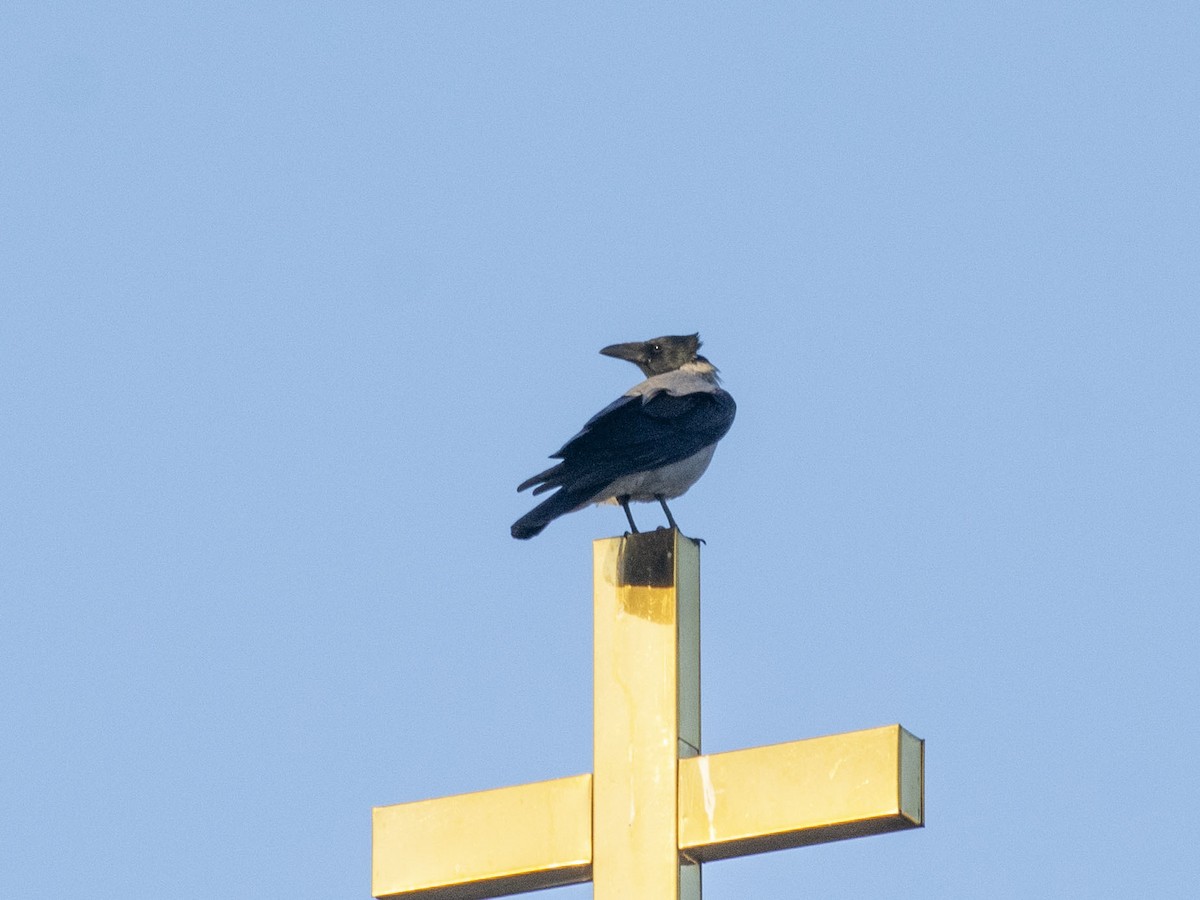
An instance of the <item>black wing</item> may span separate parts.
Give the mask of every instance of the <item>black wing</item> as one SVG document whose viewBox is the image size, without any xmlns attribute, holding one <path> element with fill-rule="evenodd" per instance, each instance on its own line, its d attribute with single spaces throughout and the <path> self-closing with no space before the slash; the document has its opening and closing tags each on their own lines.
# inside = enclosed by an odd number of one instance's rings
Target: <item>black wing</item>
<svg viewBox="0 0 1200 900">
<path fill-rule="evenodd" d="M 729 393 L 719 389 L 712 392 L 698 392 L 677 396 L 662 391 L 645 400 L 639 396 L 624 396 L 597 414 L 553 456 L 562 462 L 524 482 L 518 491 L 536 485 L 534 495 L 561 486 L 575 491 L 591 488 L 599 490 L 620 476 L 651 470 L 685 459 L 723 437 L 731 427 L 737 407 Z"/>
</svg>

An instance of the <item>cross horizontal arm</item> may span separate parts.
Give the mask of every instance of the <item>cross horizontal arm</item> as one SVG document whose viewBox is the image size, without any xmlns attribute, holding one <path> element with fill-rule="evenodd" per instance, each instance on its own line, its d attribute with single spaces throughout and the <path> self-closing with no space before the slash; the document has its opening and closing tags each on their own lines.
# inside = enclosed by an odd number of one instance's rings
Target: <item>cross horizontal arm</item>
<svg viewBox="0 0 1200 900">
<path fill-rule="evenodd" d="M 679 760 L 679 845 L 682 853 L 695 861 L 702 862 L 917 827 L 923 825 L 923 743 L 897 724 L 892 726 Z"/>
<path fill-rule="evenodd" d="M 917 827 L 923 825 L 923 743 L 898 725 L 679 760 L 679 851 L 688 858 L 700 862 Z M 373 896 L 428 900 L 472 900 L 588 881 L 592 875 L 592 775 L 586 775 L 374 809 Z"/>
<path fill-rule="evenodd" d="M 592 853 L 591 828 L 592 775 L 583 775 L 436 799 L 374 808 L 372 896 L 416 898 L 423 900 L 473 900 L 590 881 Z"/>
</svg>

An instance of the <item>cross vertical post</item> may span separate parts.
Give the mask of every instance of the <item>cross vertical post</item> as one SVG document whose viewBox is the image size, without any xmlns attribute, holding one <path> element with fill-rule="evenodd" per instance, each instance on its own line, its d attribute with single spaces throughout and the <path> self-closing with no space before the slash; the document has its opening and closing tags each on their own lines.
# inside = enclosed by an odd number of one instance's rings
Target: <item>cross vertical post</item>
<svg viewBox="0 0 1200 900">
<path fill-rule="evenodd" d="M 593 876 L 595 900 L 700 900 L 699 865 L 680 856 L 678 834 L 679 810 L 679 760 L 700 753 L 700 687 L 699 544 L 672 529 L 594 541 L 594 669 Z"/>
</svg>

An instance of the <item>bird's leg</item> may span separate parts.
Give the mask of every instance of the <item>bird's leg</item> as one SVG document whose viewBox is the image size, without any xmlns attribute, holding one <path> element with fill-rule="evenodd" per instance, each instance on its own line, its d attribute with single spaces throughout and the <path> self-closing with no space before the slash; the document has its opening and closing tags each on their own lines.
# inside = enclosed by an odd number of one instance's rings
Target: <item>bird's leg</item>
<svg viewBox="0 0 1200 900">
<path fill-rule="evenodd" d="M 666 503 L 664 495 L 660 494 L 656 494 L 655 496 L 664 511 L 670 527 L 678 531 L 678 527 Z"/>
<path fill-rule="evenodd" d="M 630 527 L 632 533 L 637 534 L 639 532 L 634 522 L 629 506 L 630 497 L 626 495 L 615 498 L 622 507 L 627 517 Z"/>
</svg>

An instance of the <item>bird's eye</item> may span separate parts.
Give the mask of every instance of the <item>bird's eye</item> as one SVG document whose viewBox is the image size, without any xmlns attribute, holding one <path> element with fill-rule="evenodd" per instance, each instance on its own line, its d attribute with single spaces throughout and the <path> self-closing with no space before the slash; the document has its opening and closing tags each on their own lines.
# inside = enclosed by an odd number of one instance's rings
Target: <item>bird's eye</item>
<svg viewBox="0 0 1200 900">
<path fill-rule="evenodd" d="M 658 344 L 653 344 L 651 347 L 651 352 L 657 354 L 661 352 L 661 346 Z"/>
</svg>

